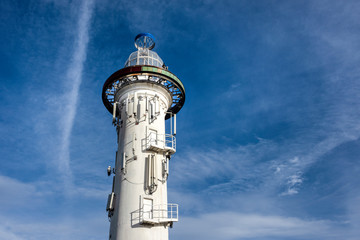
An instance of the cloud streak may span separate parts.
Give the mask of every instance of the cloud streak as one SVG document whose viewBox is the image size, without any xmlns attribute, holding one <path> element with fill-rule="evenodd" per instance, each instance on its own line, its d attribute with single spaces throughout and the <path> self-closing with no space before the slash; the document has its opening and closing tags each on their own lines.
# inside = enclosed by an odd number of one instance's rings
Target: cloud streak
<svg viewBox="0 0 360 240">
<path fill-rule="evenodd" d="M 86 1 L 84 0 L 81 5 L 78 22 L 77 33 L 73 55 L 69 66 L 66 72 L 66 84 L 70 84 L 70 90 L 63 96 L 64 102 L 63 115 L 60 123 L 62 127 L 60 148 L 59 161 L 59 169 L 63 176 L 64 183 L 66 188 L 72 187 L 72 173 L 70 165 L 71 160 L 70 153 L 71 135 L 76 114 L 79 94 L 79 90 L 82 80 L 82 75 L 85 59 L 86 61 L 86 51 L 89 40 L 89 33 L 90 25 L 94 4 L 94 0 Z"/>
<path fill-rule="evenodd" d="M 217 213 L 206 214 L 196 217 L 187 217 L 180 223 L 176 226 L 177 228 L 173 239 L 229 239 L 260 239 L 264 238 L 275 237 L 278 239 L 297 239 L 300 237 L 307 238 L 328 237 L 328 239 L 336 239 L 330 232 L 329 230 L 333 224 L 331 221 L 305 220 L 295 218 L 271 215 L 247 214 L 242 214 L 231 212 L 219 212 Z M 195 228 L 192 226 L 198 226 Z"/>
<path fill-rule="evenodd" d="M 44 240 L 50 238 L 55 240 L 72 239 L 100 239 L 107 234 L 106 233 L 108 223 L 106 219 L 102 218 L 102 212 L 95 212 L 91 214 L 85 214 L 84 219 L 81 220 L 77 219 L 72 219 L 61 217 L 55 220 L 44 219 L 36 221 L 29 221 L 19 218 L 12 218 L 0 215 L 1 226 L 0 227 L 0 239 L 15 240 Z"/>
</svg>

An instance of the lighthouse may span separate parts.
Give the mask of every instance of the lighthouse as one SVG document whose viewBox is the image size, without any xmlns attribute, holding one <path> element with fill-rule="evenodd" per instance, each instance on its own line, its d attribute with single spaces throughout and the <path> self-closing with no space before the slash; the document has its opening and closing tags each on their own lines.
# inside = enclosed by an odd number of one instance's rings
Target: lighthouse
<svg viewBox="0 0 360 240">
<path fill-rule="evenodd" d="M 115 156 L 115 162 L 113 167 L 109 166 L 107 170 L 109 176 L 113 176 L 112 190 L 108 197 L 106 209 L 110 223 L 109 240 L 168 240 L 168 230 L 178 219 L 178 205 L 174 203 L 168 203 L 167 194 L 167 180 L 169 176 L 169 165 L 171 157 L 176 151 L 176 115 L 185 103 L 185 89 L 179 78 L 169 70 L 157 53 L 152 50 L 155 46 L 155 39 L 150 33 L 140 33 L 135 38 L 135 46 L 138 50 L 131 53 L 123 68 L 115 72 L 105 81 L 102 92 L 102 99 L 105 106 L 112 115 L 112 122 L 116 129 L 118 146 Z"/>
</svg>

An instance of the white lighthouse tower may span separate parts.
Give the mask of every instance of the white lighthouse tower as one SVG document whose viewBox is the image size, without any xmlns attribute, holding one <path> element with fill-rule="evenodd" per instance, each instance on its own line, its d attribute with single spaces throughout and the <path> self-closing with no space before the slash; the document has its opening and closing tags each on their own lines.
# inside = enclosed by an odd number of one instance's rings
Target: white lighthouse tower
<svg viewBox="0 0 360 240">
<path fill-rule="evenodd" d="M 106 81 L 103 87 L 102 98 L 104 105 L 113 116 L 113 123 L 116 127 L 118 147 L 115 160 L 115 168 L 108 167 L 108 175 L 114 174 L 113 179 L 112 191 L 108 198 L 107 208 L 110 224 L 109 240 L 168 240 L 168 230 L 174 222 L 178 221 L 178 205 L 167 202 L 167 180 L 169 173 L 169 160 L 176 150 L 176 114 L 182 107 L 185 101 L 185 90 L 183 84 L 174 74 L 170 72 L 156 52 L 152 51 L 155 45 L 154 37 L 148 33 L 141 33 L 135 37 L 135 45 L 138 50 L 130 55 L 123 68 L 112 74 Z M 169 125 L 166 130 L 165 125 Z M 169 123 L 165 124 L 166 119 Z"/>
</svg>

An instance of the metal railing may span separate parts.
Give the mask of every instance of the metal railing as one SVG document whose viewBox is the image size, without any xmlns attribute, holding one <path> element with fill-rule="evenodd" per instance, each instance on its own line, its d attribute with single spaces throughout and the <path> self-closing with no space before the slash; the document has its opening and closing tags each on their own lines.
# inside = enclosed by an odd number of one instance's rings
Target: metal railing
<svg viewBox="0 0 360 240">
<path fill-rule="evenodd" d="M 156 223 L 177 222 L 178 220 L 178 204 L 168 204 L 150 205 L 144 204 L 142 208 L 140 210 L 140 219 L 142 219 L 142 222 Z"/>
<path fill-rule="evenodd" d="M 155 148 L 165 150 L 171 150 L 176 151 L 176 139 L 174 135 L 168 134 L 159 134 L 152 132 L 147 136 L 146 143 L 148 149 Z"/>
</svg>

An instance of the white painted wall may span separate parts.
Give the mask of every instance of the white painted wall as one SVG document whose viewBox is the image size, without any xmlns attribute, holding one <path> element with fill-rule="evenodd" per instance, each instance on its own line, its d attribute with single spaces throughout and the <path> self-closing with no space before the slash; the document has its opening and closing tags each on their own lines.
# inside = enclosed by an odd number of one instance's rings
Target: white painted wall
<svg viewBox="0 0 360 240">
<path fill-rule="evenodd" d="M 166 160 L 165 154 L 146 150 L 146 138 L 150 131 L 155 131 L 159 134 L 165 134 L 165 118 L 166 112 L 169 108 L 172 101 L 171 97 L 168 91 L 160 86 L 147 82 L 142 83 L 135 83 L 128 86 L 124 87 L 116 93 L 115 99 L 119 102 L 117 111 L 121 111 L 121 118 L 122 122 L 118 128 L 118 151 L 115 168 L 115 183 L 114 190 L 116 199 L 113 216 L 111 217 L 110 232 L 110 240 L 168 240 L 168 223 L 153 225 L 143 225 L 140 221 L 139 211 L 142 207 L 143 203 L 147 203 L 152 201 L 154 205 L 163 204 L 167 204 L 167 185 L 162 173 L 163 169 L 162 161 Z M 146 169 L 148 157 L 154 154 L 154 171 L 156 178 L 152 181 L 157 184 L 157 189 L 151 195 L 149 185 L 148 175 Z M 126 156 L 125 164 L 122 163 L 124 152 Z M 147 215 L 151 216 L 149 212 Z"/>
</svg>

